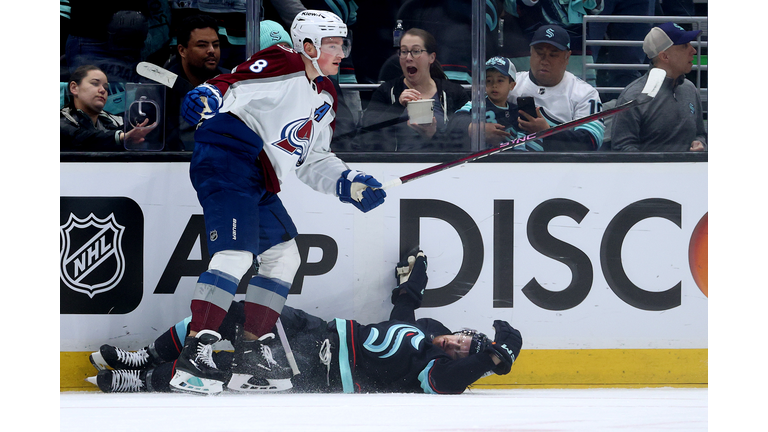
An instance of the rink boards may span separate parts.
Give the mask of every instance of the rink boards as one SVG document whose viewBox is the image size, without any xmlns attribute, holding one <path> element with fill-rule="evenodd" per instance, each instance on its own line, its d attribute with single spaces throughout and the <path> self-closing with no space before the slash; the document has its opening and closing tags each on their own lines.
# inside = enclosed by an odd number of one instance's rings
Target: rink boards
<svg viewBox="0 0 768 432">
<path fill-rule="evenodd" d="M 279 194 L 298 227 L 303 262 L 286 303 L 324 318 L 343 317 L 370 323 L 388 318 L 395 265 L 402 250 L 419 245 L 429 257 L 428 288 L 418 316 L 439 319 L 451 329 L 474 328 L 492 336 L 492 320 L 504 318 L 523 333 L 524 349 L 510 376 L 485 378 L 480 385 L 500 386 L 707 385 L 707 163 L 472 163 L 389 189 L 386 204 L 365 214 L 329 195 L 321 195 L 291 176 Z M 188 162 L 129 163 L 61 162 L 60 316 L 61 389 L 85 389 L 82 379 L 92 371 L 86 353 L 107 342 L 128 349 L 139 349 L 189 313 L 189 302 L 197 276 L 207 267 L 202 212 L 188 178 Z M 383 182 L 432 165 L 422 163 L 350 163 Z"/>
</svg>

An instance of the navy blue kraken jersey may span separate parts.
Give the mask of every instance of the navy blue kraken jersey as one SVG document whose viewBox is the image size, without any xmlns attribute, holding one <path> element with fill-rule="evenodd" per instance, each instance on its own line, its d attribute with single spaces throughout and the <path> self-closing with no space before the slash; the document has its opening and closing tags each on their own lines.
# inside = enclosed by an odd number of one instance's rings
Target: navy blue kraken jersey
<svg viewBox="0 0 768 432">
<path fill-rule="evenodd" d="M 445 327 L 436 320 L 421 319 L 413 323 L 405 321 L 391 320 L 369 325 L 361 325 L 355 321 L 336 319 L 336 327 L 340 341 L 339 356 L 342 384 L 345 392 L 412 392 L 457 394 L 462 392 L 470 385 L 494 368 L 490 355 L 483 353 L 455 360 L 440 348 L 431 343 L 434 336 L 444 333 Z"/>
</svg>

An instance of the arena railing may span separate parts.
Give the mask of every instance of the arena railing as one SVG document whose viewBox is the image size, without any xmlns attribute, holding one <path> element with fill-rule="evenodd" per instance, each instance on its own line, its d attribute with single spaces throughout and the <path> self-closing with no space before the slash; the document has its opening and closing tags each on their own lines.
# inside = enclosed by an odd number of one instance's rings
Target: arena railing
<svg viewBox="0 0 768 432">
<path fill-rule="evenodd" d="M 701 64 L 701 48 L 707 48 L 709 43 L 701 38 L 707 36 L 706 28 L 708 21 L 708 17 L 704 16 L 689 17 L 681 16 L 624 16 L 612 15 L 608 16 L 594 15 L 584 15 L 582 26 L 582 62 L 583 66 L 581 78 L 586 80 L 588 69 L 601 70 L 641 70 L 648 69 L 649 65 L 640 63 L 634 64 L 600 63 L 587 61 L 587 46 L 600 46 L 641 47 L 644 42 L 629 40 L 608 40 L 588 39 L 588 24 L 593 23 L 646 23 L 657 24 L 667 22 L 674 22 L 678 24 L 694 24 L 699 29 L 704 30 L 695 41 L 690 42 L 698 50 L 692 70 L 696 72 L 696 86 L 701 91 L 702 102 L 706 104 L 707 96 L 707 88 L 701 88 L 701 73 L 707 71 L 708 65 Z M 596 87 L 599 93 L 620 93 L 624 87 Z"/>
</svg>

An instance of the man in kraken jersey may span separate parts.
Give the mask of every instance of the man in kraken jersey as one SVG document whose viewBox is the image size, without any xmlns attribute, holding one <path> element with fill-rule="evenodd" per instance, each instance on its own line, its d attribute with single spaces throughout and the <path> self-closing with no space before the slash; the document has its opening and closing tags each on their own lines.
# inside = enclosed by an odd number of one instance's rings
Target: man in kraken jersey
<svg viewBox="0 0 768 432">
<path fill-rule="evenodd" d="M 467 329 L 453 333 L 440 322 L 429 318 L 416 319 L 414 311 L 420 307 L 427 280 L 427 257 L 419 250 L 397 264 L 396 275 L 399 283 L 392 293 L 393 308 L 388 321 L 365 325 L 353 320 L 337 319 L 326 321 L 285 305 L 281 318 L 300 373 L 293 377 L 293 390 L 303 392 L 408 392 L 444 394 L 457 394 L 482 377 L 492 373 L 507 374 L 520 353 L 522 342 L 521 333 L 502 320 L 494 320 L 495 338 L 491 340 L 481 333 Z M 172 327 L 148 346 L 138 351 L 125 351 L 110 345 L 104 345 L 89 358 L 100 371 L 88 380 L 105 392 L 168 392 L 181 344 L 185 337 L 190 317 Z M 220 330 L 223 337 L 232 341 L 236 349 L 240 342 L 240 329 L 244 320 L 242 303 L 234 302 Z M 212 355 L 221 370 L 230 370 L 235 353 L 220 351 Z M 274 353 L 264 346 L 267 356 L 272 358 Z M 243 390 L 229 386 L 228 390 Z M 278 391 L 265 388 L 260 391 Z"/>
<path fill-rule="evenodd" d="M 299 252 L 294 239 L 297 229 L 278 196 L 284 179 L 293 173 L 303 182 L 319 192 L 334 195 L 366 212 L 382 204 L 386 195 L 379 182 L 370 175 L 351 169 L 330 151 L 336 108 L 336 92 L 328 76 L 337 74 L 341 60 L 347 55 L 346 26 L 336 15 L 326 11 L 304 10 L 296 16 L 290 29 L 293 49 L 278 45 L 261 50 L 227 74 L 218 75 L 189 92 L 182 103 L 181 114 L 190 124 L 196 125 L 194 152 L 190 164 L 190 177 L 204 212 L 208 250 L 212 257 L 207 271 L 199 277 L 191 303 L 192 316 L 189 331 L 178 359 L 171 385 L 176 390 L 202 394 L 221 393 L 225 381 L 230 388 L 290 388 L 291 370 L 264 357 L 262 347 L 279 350 L 271 331 L 279 317 L 300 262 Z M 235 353 L 235 365 L 227 374 L 217 368 L 211 357 L 211 346 L 221 338 L 218 330 L 231 304 L 240 280 L 258 259 L 259 273 L 250 280 L 245 296 L 243 337 Z"/>
<path fill-rule="evenodd" d="M 596 89 L 566 70 L 570 57 L 570 37 L 564 29 L 555 25 L 541 26 L 534 34 L 530 45 L 531 61 L 530 71 L 518 72 L 515 87 L 509 94 L 508 102 L 516 103 L 518 97 L 525 96 L 533 97 L 538 115 L 534 117 L 521 111 L 518 123 L 522 130 L 530 134 L 599 112 L 602 108 L 601 100 Z M 602 120 L 596 120 L 538 141 L 543 151 L 558 151 L 563 152 L 596 150 L 601 147 L 604 135 L 604 124 Z"/>
</svg>

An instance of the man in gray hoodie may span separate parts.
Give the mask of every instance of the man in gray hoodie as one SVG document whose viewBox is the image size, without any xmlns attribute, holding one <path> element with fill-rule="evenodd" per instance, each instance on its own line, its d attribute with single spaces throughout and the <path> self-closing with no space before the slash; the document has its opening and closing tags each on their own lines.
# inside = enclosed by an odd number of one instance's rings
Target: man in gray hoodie
<svg viewBox="0 0 768 432">
<path fill-rule="evenodd" d="M 669 151 L 675 152 L 694 151 L 707 151 L 706 133 L 704 127 L 701 99 L 699 91 L 693 83 L 685 78 L 685 74 L 691 71 L 693 58 L 697 50 L 689 43 L 698 37 L 700 31 L 687 31 L 672 22 L 653 27 L 644 40 L 643 49 L 650 59 L 652 66 L 666 71 L 666 78 L 662 87 L 654 99 L 646 104 L 616 114 L 612 126 L 611 147 L 617 151 L 646 151 L 650 152 Z M 618 98 L 617 105 L 637 98 L 645 85 L 648 75 L 646 74 L 628 85 Z"/>
</svg>

